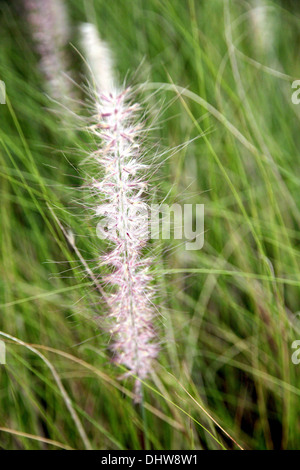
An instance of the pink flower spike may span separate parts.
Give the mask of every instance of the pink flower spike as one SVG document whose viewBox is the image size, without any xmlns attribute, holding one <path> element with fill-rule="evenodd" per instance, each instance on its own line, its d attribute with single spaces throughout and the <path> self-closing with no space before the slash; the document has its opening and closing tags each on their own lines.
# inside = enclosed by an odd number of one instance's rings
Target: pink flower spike
<svg viewBox="0 0 300 470">
<path fill-rule="evenodd" d="M 93 93 L 95 111 L 94 121 L 89 129 L 99 147 L 92 153 L 97 156 L 96 163 L 100 163 L 102 172 L 105 176 L 101 180 L 93 179 L 92 187 L 97 199 L 95 213 L 100 217 L 105 217 L 109 227 L 105 234 L 113 249 L 101 257 L 101 264 L 111 266 L 111 272 L 103 279 L 112 292 L 107 295 L 109 330 L 112 336 L 112 349 L 114 362 L 124 365 L 129 370 L 124 376 L 136 376 L 135 388 L 136 402 L 141 401 L 141 382 L 149 376 L 159 349 L 156 343 L 156 335 L 153 325 L 155 311 L 152 304 L 153 292 L 151 285 L 152 277 L 149 269 L 152 262 L 151 257 L 144 258 L 142 251 L 146 241 L 147 228 L 144 214 L 150 209 L 143 194 L 148 184 L 143 174 L 149 168 L 143 161 L 140 127 L 136 122 L 136 114 L 140 106 L 132 101 L 130 89 L 118 89 L 111 75 L 112 63 L 107 46 L 100 41 L 95 28 L 91 25 L 83 25 L 81 29 L 83 36 L 82 42 L 88 66 L 93 75 L 93 82 L 96 86 Z"/>
</svg>

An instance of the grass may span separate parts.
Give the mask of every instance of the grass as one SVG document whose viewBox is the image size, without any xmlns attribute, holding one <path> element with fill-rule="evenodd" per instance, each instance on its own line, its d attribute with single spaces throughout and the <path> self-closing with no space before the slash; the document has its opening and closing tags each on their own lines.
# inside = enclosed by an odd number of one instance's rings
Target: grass
<svg viewBox="0 0 300 470">
<path fill-rule="evenodd" d="M 57 221 L 75 234 L 78 248 L 95 269 L 102 246 L 95 233 L 94 221 L 86 219 L 76 201 L 82 197 L 77 169 L 82 171 L 80 150 L 90 144 L 81 133 L 61 124 L 58 114 L 49 111 L 52 105 L 43 93 L 43 83 L 27 30 L 18 12 L 1 1 L 0 77 L 7 85 L 7 105 L 0 105 L 0 165 L 1 223 L 0 338 L 6 342 L 7 364 L 0 366 L 0 447 L 4 449 L 146 449 L 239 449 L 297 449 L 300 445 L 300 366 L 292 363 L 292 342 L 300 337 L 300 328 L 296 315 L 299 310 L 299 155 L 299 107 L 291 103 L 292 81 L 300 77 L 298 54 L 299 11 L 294 12 L 292 2 L 265 2 L 268 25 L 272 25 L 272 41 L 264 47 L 250 20 L 254 1 L 139 0 L 117 2 L 70 0 L 67 4 L 74 28 L 74 45 L 79 44 L 75 32 L 80 21 L 96 19 L 99 30 L 112 47 L 120 77 L 134 75 L 134 83 L 148 81 L 144 95 L 163 109 L 160 127 L 152 136 L 163 148 L 173 148 L 193 140 L 165 161 L 156 176 L 157 198 L 169 202 L 205 203 L 205 240 L 203 250 L 187 252 L 181 244 L 165 241 L 157 248 L 156 281 L 159 290 L 161 353 L 152 378 L 144 384 L 144 412 L 132 403 L 132 383 L 118 380 L 121 370 L 112 364 L 106 348 L 108 338 L 100 331 L 103 306 L 71 246 L 67 242 Z M 78 83 L 83 82 L 80 58 L 73 52 L 78 72 Z"/>
</svg>

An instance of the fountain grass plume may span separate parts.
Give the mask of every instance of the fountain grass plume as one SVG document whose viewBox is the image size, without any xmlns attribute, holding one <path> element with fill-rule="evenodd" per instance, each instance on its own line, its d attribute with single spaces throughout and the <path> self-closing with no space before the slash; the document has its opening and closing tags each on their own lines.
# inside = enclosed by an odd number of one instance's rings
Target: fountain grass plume
<svg viewBox="0 0 300 470">
<path fill-rule="evenodd" d="M 69 100 L 73 97 L 74 93 L 72 86 L 72 80 L 67 77 L 70 76 L 70 61 L 67 53 L 66 48 L 70 40 L 70 28 L 66 8 L 63 0 L 24 0 L 24 5 L 27 22 L 28 22 L 34 43 L 35 49 L 40 58 L 39 66 L 45 80 L 45 87 L 51 99 L 65 105 L 67 98 L 70 106 Z"/>
<path fill-rule="evenodd" d="M 145 176 L 148 167 L 143 160 L 143 126 L 138 117 L 141 106 L 134 102 L 132 91 L 128 88 L 117 87 L 112 72 L 112 61 L 108 47 L 99 39 L 95 26 L 87 24 L 81 26 L 84 55 L 89 68 L 93 75 L 94 87 L 91 92 L 94 109 L 93 123 L 88 129 L 94 137 L 97 147 L 91 156 L 99 169 L 92 181 L 92 190 L 97 202 L 94 208 L 96 216 L 104 217 L 109 228 L 106 232 L 100 227 L 101 234 L 107 239 L 111 250 L 101 256 L 101 264 L 109 267 L 110 272 L 102 278 L 108 292 L 105 297 L 108 309 L 107 318 L 112 341 L 111 348 L 115 362 L 126 367 L 128 371 L 123 377 L 134 376 L 136 402 L 141 401 L 141 383 L 150 373 L 159 350 L 153 323 L 155 312 L 152 301 L 153 294 L 152 279 L 150 269 L 152 261 L 149 257 L 145 257 L 143 253 L 147 241 L 145 235 L 146 228 L 144 215 L 148 208 L 147 200 L 144 195 L 147 190 L 148 182 Z"/>
</svg>

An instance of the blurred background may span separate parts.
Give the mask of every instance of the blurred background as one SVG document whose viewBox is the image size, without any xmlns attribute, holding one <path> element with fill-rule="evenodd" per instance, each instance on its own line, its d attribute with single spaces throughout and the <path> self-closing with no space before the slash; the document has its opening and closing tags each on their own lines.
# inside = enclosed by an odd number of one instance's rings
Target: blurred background
<svg viewBox="0 0 300 470">
<path fill-rule="evenodd" d="M 0 78 L 6 84 L 6 104 L 0 105 L 0 253 L 0 338 L 6 345 L 6 364 L 0 365 L 0 448 L 5 449 L 239 449 L 294 449 L 300 448 L 300 364 L 292 359 L 300 339 L 299 272 L 299 185 L 300 105 L 292 103 L 292 83 L 300 77 L 299 50 L 300 13 L 298 1 L 189 0 L 65 1 L 66 16 L 57 27 L 48 13 L 46 0 L 42 17 L 30 16 L 32 1 L 0 1 Z M 107 348 L 109 339 L 101 330 L 101 317 L 106 313 L 72 246 L 61 230 L 71 230 L 81 253 L 98 275 L 97 262 L 104 245 L 95 235 L 95 221 L 85 214 L 81 187 L 85 171 L 82 158 L 92 145 L 72 113 L 87 115 L 85 86 L 88 80 L 80 52 L 79 23 L 92 21 L 112 49 L 119 81 L 136 85 L 147 82 L 149 86 L 139 93 L 149 108 L 159 110 L 158 124 L 151 134 L 152 142 L 162 150 L 179 148 L 162 158 L 151 185 L 157 201 L 205 204 L 205 241 L 201 251 L 186 251 L 181 243 L 166 240 L 152 246 L 156 259 L 154 273 L 160 317 L 156 320 L 162 349 L 153 373 L 144 388 L 143 410 L 132 403 L 132 381 L 119 381 L 122 370 L 112 363 Z M 54 44 L 58 55 L 52 58 Z"/>
</svg>

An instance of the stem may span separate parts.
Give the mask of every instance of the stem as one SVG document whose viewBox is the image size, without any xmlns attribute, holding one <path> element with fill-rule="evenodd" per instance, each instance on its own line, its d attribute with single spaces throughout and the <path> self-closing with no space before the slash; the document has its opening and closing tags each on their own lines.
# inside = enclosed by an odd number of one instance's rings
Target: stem
<svg viewBox="0 0 300 470">
<path fill-rule="evenodd" d="M 148 438 L 148 426 L 146 409 L 144 405 L 144 392 L 143 385 L 141 382 L 140 389 L 140 393 L 141 397 L 140 408 L 143 424 L 143 432 L 144 446 L 144 450 L 150 450 L 150 442 Z"/>
</svg>

